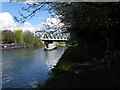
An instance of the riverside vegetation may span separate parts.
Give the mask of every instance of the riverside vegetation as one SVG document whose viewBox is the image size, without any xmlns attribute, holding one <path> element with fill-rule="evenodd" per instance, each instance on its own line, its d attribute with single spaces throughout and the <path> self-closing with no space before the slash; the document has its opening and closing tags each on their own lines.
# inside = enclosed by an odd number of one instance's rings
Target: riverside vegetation
<svg viewBox="0 0 120 90">
<path fill-rule="evenodd" d="M 81 55 L 82 57 L 85 53 L 84 54 L 82 50 L 80 51 L 76 50 L 79 48 L 75 47 L 69 47 L 69 49 L 67 49 L 62 57 L 59 61 L 57 65 L 57 66 L 54 67 L 54 69 L 52 69 L 52 73 L 50 75 L 49 79 L 43 85 L 39 86 L 39 87 L 43 89 L 48 88 L 119 88 L 119 81 L 118 77 L 119 73 L 117 70 L 111 70 L 107 68 L 107 65 L 99 59 L 96 59 L 94 58 L 91 60 L 86 61 L 82 60 Z"/>
<path fill-rule="evenodd" d="M 43 47 L 43 45 L 42 41 L 38 38 L 37 38 L 33 35 L 35 34 L 29 31 L 22 32 L 24 31 L 21 30 L 16 30 L 12 31 L 8 30 L 4 30 L 3 32 L 2 30 L 2 40 L 4 44 L 8 44 L 15 43 L 24 44 L 26 48 L 30 48 L 35 47 L 33 48 L 39 47 Z"/>
</svg>

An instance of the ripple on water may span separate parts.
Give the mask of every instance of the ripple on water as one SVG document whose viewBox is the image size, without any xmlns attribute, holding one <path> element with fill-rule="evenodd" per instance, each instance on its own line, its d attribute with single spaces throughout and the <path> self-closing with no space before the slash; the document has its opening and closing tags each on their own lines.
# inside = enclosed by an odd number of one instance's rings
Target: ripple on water
<svg viewBox="0 0 120 90">
<path fill-rule="evenodd" d="M 2 77 L 2 82 L 3 84 L 7 83 L 12 80 L 13 80 L 13 77 L 6 74 L 3 74 Z"/>
<path fill-rule="evenodd" d="M 33 88 L 38 88 L 38 84 L 39 82 L 34 78 L 32 78 L 32 80 L 28 82 L 28 85 Z"/>
<path fill-rule="evenodd" d="M 3 88 L 34 88 L 38 87 L 38 83 L 42 84 L 47 80 L 49 75 L 48 73 L 51 73 L 51 69 L 56 65 L 59 59 L 63 54 L 64 52 L 64 48 L 59 48 L 52 51 L 47 51 L 49 52 L 42 50 L 44 49 L 22 49 L 11 51 L 13 50 L 9 51 L 3 52 L 3 64 L 4 64 L 2 69 L 3 71 L 2 77 L 3 81 Z M 18 57 L 16 59 L 16 56 L 20 56 Z"/>
</svg>

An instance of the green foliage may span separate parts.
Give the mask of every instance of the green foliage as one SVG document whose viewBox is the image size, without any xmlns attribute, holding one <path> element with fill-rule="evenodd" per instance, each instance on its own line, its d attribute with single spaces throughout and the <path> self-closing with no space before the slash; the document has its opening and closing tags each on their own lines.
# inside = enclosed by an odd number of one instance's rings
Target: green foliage
<svg viewBox="0 0 120 90">
<path fill-rule="evenodd" d="M 2 32 L 2 40 L 4 44 L 18 43 L 21 43 L 26 45 L 24 46 L 28 48 L 33 47 L 37 47 L 35 48 L 40 47 L 40 48 L 43 47 L 43 45 L 42 41 L 38 38 L 37 38 L 33 35 L 35 34 L 29 31 L 26 31 L 24 32 L 20 30 L 16 30 L 13 32 L 9 30 L 5 30 L 3 31 Z"/>
<path fill-rule="evenodd" d="M 57 42 L 60 44 L 66 44 L 66 42 Z"/>
<path fill-rule="evenodd" d="M 35 42 L 35 38 L 33 33 L 29 31 L 25 31 L 24 34 L 24 38 L 25 46 L 28 47 L 33 47 L 33 46 Z"/>
<path fill-rule="evenodd" d="M 15 36 L 15 43 L 23 43 L 24 41 L 24 35 L 23 31 L 19 30 L 15 30 L 14 32 Z"/>
<path fill-rule="evenodd" d="M 73 2 L 69 3 L 65 2 L 67 3 L 56 3 L 52 4 L 52 8 L 56 11 L 56 13 L 65 24 L 66 25 L 70 26 L 69 28 L 68 26 L 68 31 L 70 31 L 72 36 L 72 41 L 76 40 L 78 44 L 77 46 L 78 48 L 72 52 L 71 53 L 72 59 L 71 59 L 72 61 L 76 60 L 80 62 L 81 60 L 85 61 L 87 60 L 91 60 L 94 58 L 96 58 L 96 60 L 102 59 L 100 60 L 105 59 L 103 62 L 99 62 L 102 64 L 104 62 L 105 65 L 109 64 L 108 69 L 111 65 L 111 68 L 117 69 L 116 66 L 118 62 L 119 64 L 120 42 L 119 38 L 120 38 L 119 32 L 120 24 L 120 3 L 77 3 Z M 73 39 L 74 38 L 76 39 Z"/>
<path fill-rule="evenodd" d="M 2 39 L 3 43 L 7 43 L 7 44 L 15 42 L 14 41 L 14 39 L 15 37 L 13 32 L 9 30 L 6 30 L 2 31 Z"/>
<path fill-rule="evenodd" d="M 70 62 L 68 61 L 63 61 L 65 62 L 61 62 L 57 68 L 60 70 L 60 69 L 64 71 L 70 71 L 71 69 Z"/>
<path fill-rule="evenodd" d="M 35 38 L 34 47 L 37 47 L 42 48 L 44 45 L 41 39 L 37 38 Z"/>
</svg>

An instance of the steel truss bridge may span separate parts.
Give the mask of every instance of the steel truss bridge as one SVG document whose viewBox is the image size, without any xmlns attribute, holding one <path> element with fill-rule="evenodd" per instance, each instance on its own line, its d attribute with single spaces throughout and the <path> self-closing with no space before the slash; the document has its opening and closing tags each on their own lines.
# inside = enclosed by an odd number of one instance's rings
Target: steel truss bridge
<svg viewBox="0 0 120 90">
<path fill-rule="evenodd" d="M 51 32 L 37 31 L 35 32 L 35 36 L 39 38 L 43 41 L 68 41 L 70 38 L 70 33 L 61 33 Z"/>
</svg>

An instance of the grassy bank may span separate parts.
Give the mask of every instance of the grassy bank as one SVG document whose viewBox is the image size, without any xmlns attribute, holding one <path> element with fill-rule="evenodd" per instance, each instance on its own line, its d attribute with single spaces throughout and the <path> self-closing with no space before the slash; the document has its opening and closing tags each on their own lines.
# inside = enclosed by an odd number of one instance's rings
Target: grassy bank
<svg viewBox="0 0 120 90">
<path fill-rule="evenodd" d="M 118 73 L 117 71 L 113 71 L 107 70 L 105 66 L 100 64 L 99 65 L 99 61 L 96 62 L 94 59 L 89 61 L 90 60 L 86 61 L 81 60 L 80 59 L 78 63 L 78 60 L 75 60 L 75 58 L 79 59 L 79 57 L 77 56 L 75 57 L 75 54 L 74 52 L 78 52 L 74 50 L 78 49 L 76 48 L 68 48 L 65 52 L 61 59 L 59 61 L 57 65 L 52 71 L 54 73 L 50 74 L 50 75 L 49 79 L 45 82 L 46 83 L 39 88 L 45 89 L 43 88 L 114 88 L 119 87 L 118 82 L 119 84 Z M 74 58 L 72 61 L 73 57 L 74 57 Z M 70 55 L 73 54 L 74 54 L 74 55 Z"/>
</svg>

